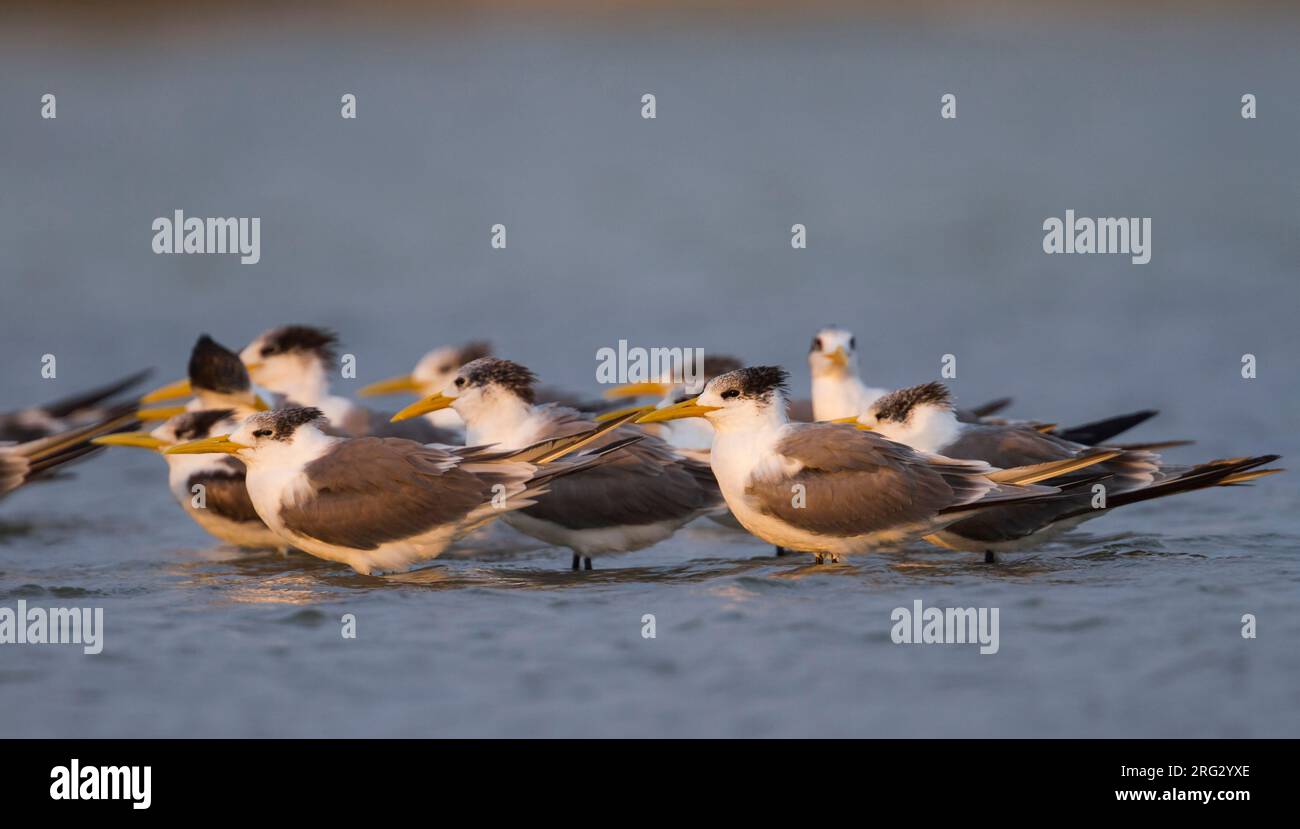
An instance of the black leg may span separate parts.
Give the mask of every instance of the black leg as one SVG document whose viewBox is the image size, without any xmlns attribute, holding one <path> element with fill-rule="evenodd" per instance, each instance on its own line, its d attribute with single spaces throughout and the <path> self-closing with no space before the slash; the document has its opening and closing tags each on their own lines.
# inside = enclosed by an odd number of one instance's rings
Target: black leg
<svg viewBox="0 0 1300 829">
<path fill-rule="evenodd" d="M 775 555 L 778 557 L 785 556 L 789 554 L 789 552 L 786 548 L 779 546 L 775 546 Z"/>
<path fill-rule="evenodd" d="M 584 569 L 589 571 L 593 569 L 592 560 L 589 556 L 584 559 Z"/>
<path fill-rule="evenodd" d="M 997 561 L 995 552 L 992 550 L 987 550 L 985 556 L 984 562 L 987 564 L 993 564 Z"/>
<path fill-rule="evenodd" d="M 820 553 L 815 553 L 815 563 L 821 566 L 824 562 L 824 555 Z"/>
<path fill-rule="evenodd" d="M 580 569 L 581 560 L 579 555 L 576 553 L 573 554 L 571 569 L 576 571 Z"/>
</svg>

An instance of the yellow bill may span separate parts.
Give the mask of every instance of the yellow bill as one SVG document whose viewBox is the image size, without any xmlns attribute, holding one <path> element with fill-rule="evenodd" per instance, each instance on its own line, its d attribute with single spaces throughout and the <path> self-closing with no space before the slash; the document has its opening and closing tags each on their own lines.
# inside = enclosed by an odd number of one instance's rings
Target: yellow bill
<svg viewBox="0 0 1300 829">
<path fill-rule="evenodd" d="M 703 417 L 709 412 L 716 410 L 720 407 L 697 404 L 699 397 L 694 397 L 661 409 L 656 409 L 642 416 L 634 422 L 639 423 L 646 423 L 666 421 L 694 417 Z"/>
<path fill-rule="evenodd" d="M 842 346 L 826 356 L 838 367 L 847 367 L 849 362 L 849 354 Z"/>
<path fill-rule="evenodd" d="M 167 446 L 167 442 L 155 437 L 147 432 L 121 432 L 93 438 L 90 442 L 96 445 L 138 447 L 158 451 Z"/>
<path fill-rule="evenodd" d="M 141 408 L 136 413 L 137 419 L 145 421 L 159 421 L 166 420 L 178 415 L 183 414 L 187 411 L 186 406 L 173 406 L 169 407 L 161 407 Z"/>
<path fill-rule="evenodd" d="M 153 403 L 190 396 L 193 392 L 188 379 L 182 379 L 166 385 L 152 391 L 140 398 L 140 403 Z"/>
<path fill-rule="evenodd" d="M 252 448 L 231 440 L 229 435 L 222 435 L 176 444 L 164 450 L 164 454 L 211 454 L 215 453 L 230 454 L 237 454 L 241 449 Z"/>
<path fill-rule="evenodd" d="M 444 409 L 450 407 L 455 398 L 438 393 L 411 404 L 393 415 L 389 422 L 397 422 L 413 418 L 427 413 Z"/>
<path fill-rule="evenodd" d="M 656 409 L 654 403 L 641 406 L 629 407 L 613 410 L 599 414 L 593 419 L 597 422 L 602 423 L 635 413 L 646 413 Z"/>
<path fill-rule="evenodd" d="M 672 386 L 668 384 L 656 382 L 640 382 L 620 385 L 606 390 L 603 395 L 607 399 L 619 399 L 633 397 L 653 396 L 661 398 L 671 390 Z"/>
<path fill-rule="evenodd" d="M 364 387 L 358 392 L 359 396 L 366 397 L 400 393 L 419 393 L 423 390 L 421 385 L 412 374 L 390 378 L 375 382 Z"/>
</svg>

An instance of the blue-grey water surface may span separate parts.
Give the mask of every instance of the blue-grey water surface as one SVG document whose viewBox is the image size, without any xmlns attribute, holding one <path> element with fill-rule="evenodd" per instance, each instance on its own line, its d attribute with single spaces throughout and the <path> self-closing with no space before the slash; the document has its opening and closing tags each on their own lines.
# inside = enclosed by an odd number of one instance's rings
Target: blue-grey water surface
<svg viewBox="0 0 1300 829">
<path fill-rule="evenodd" d="M 943 354 L 956 354 L 961 402 L 1013 394 L 1018 414 L 1069 423 L 1150 406 L 1163 411 L 1130 439 L 1196 438 L 1168 456 L 1178 461 L 1296 449 L 1300 225 L 1300 55 L 1295 22 L 1171 24 L 741 24 L 719 20 L 697 25 L 413 27 L 401 35 L 361 27 L 51 37 L 19 26 L 0 35 L 1 409 L 43 401 L 150 364 L 171 380 L 200 331 L 236 347 L 273 324 L 302 321 L 335 326 L 360 369 L 340 392 L 406 369 L 429 347 L 485 335 L 551 383 L 594 392 L 595 350 L 618 343 L 699 347 L 787 365 L 806 395 L 805 349 L 816 328 L 833 321 L 855 329 L 868 380 L 894 386 L 936 378 Z M 821 569 L 704 522 L 657 546 L 571 574 L 567 555 L 499 529 L 473 540 L 467 553 L 404 576 L 372 579 L 309 557 L 236 553 L 216 546 L 171 501 L 159 457 L 118 449 L 79 467 L 75 479 L 30 488 L 0 503 L 0 605 L 103 606 L 107 644 L 97 657 L 73 647 L 0 645 L 0 736 L 1300 736 L 1300 528 L 1297 474 L 1125 508 L 1031 554 L 993 566 L 921 545 Z M 1152 217 L 1153 261 L 1140 267 L 1121 256 L 1045 256 L 1041 223 L 1071 207 L 1081 215 Z M 197 216 L 260 216 L 263 260 L 152 254 L 150 222 L 178 208 Z M 919 599 L 929 606 L 1000 607 L 1000 651 L 892 644 L 889 612 Z M 57 94 L 58 119 L 39 119 L 39 96 Z M 359 96 L 355 122 L 338 117 L 343 92 Z M 940 95 L 957 94 L 958 119 L 939 119 Z M 808 250 L 790 248 L 791 224 L 808 226 Z M 1242 94 L 1257 95 L 1259 118 L 1240 118 Z M 508 248 L 490 248 L 489 227 L 507 225 Z M 639 117 L 645 92 L 657 95 L 657 119 Z M 44 354 L 57 356 L 58 379 L 41 379 Z M 356 615 L 357 639 L 340 636 L 342 615 Z M 1242 355 L 1256 355 L 1258 377 L 1241 378 Z M 1245 613 L 1258 618 L 1258 638 L 1241 637 Z M 657 638 L 642 638 L 643 614 L 655 615 Z"/>
</svg>

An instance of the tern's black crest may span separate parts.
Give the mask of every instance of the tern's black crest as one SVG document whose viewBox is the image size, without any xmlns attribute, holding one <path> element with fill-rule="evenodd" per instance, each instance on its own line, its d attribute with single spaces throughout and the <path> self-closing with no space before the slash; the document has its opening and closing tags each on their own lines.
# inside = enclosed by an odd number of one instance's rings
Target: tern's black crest
<svg viewBox="0 0 1300 829">
<path fill-rule="evenodd" d="M 917 406 L 928 404 L 951 410 L 952 404 L 950 392 L 944 384 L 937 382 L 931 382 L 898 390 L 880 398 L 872 407 L 880 421 L 906 423 Z"/>
<path fill-rule="evenodd" d="M 283 353 L 309 353 L 317 355 L 323 362 L 333 362 L 336 356 L 337 334 L 327 329 L 301 325 L 290 325 L 275 329 L 264 335 L 260 356 L 268 357 Z"/>
<path fill-rule="evenodd" d="M 737 390 L 742 398 L 759 400 L 765 403 L 770 402 L 773 395 L 777 393 L 784 395 L 788 390 L 787 386 L 788 374 L 785 370 L 777 366 L 754 366 L 740 369 L 723 374 L 711 381 L 712 387 L 721 394 L 731 390 Z"/>
<path fill-rule="evenodd" d="M 177 416 L 174 426 L 174 430 L 178 440 L 194 440 L 210 436 L 213 425 L 232 416 L 234 409 L 214 409 L 189 412 Z"/>
<path fill-rule="evenodd" d="M 198 340 L 192 350 L 188 368 L 188 377 L 193 388 L 207 390 L 225 394 L 244 392 L 250 389 L 250 378 L 238 355 L 216 342 L 209 336 L 204 333 Z"/>
<path fill-rule="evenodd" d="M 461 372 L 470 386 L 484 386 L 493 383 L 509 390 L 527 402 L 532 403 L 535 398 L 533 387 L 537 379 L 534 373 L 526 367 L 511 361 L 497 358 L 485 357 L 473 361 L 462 367 Z"/>
<path fill-rule="evenodd" d="M 261 413 L 251 416 L 248 422 L 255 432 L 265 429 L 272 430 L 270 438 L 281 441 L 288 440 L 300 426 L 325 419 L 321 409 L 313 407 L 290 407 L 273 411 Z"/>
</svg>

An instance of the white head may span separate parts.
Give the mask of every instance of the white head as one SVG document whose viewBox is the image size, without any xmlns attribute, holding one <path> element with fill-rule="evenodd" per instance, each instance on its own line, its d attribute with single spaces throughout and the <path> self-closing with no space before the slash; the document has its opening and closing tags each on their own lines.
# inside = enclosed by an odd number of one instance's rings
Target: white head
<svg viewBox="0 0 1300 829">
<path fill-rule="evenodd" d="M 272 463 L 303 464 L 317 458 L 337 439 L 328 436 L 320 429 L 325 423 L 323 412 L 313 407 L 292 407 L 268 412 L 259 412 L 248 417 L 228 435 L 219 435 L 178 444 L 166 450 L 166 454 L 204 454 L 221 453 L 233 455 L 246 463 L 250 469 Z"/>
<path fill-rule="evenodd" d="M 786 406 L 787 372 L 777 366 L 756 366 L 726 372 L 709 381 L 699 396 L 649 413 L 636 422 L 643 423 L 672 420 L 685 417 L 703 417 L 719 432 L 735 431 L 778 426 L 787 422 Z"/>
<path fill-rule="evenodd" d="M 856 349 L 856 339 L 852 332 L 831 325 L 818 331 L 812 341 L 808 358 L 811 371 L 814 377 L 858 376 L 858 363 Z"/>
<path fill-rule="evenodd" d="M 921 451 L 937 453 L 956 438 L 960 430 L 960 424 L 956 417 L 948 389 L 942 383 L 931 382 L 889 393 L 875 402 L 858 420 L 859 427 L 873 431 L 890 440 L 907 445 Z"/>
<path fill-rule="evenodd" d="M 482 357 L 458 368 L 451 380 L 440 392 L 420 400 L 397 413 L 392 419 L 398 421 L 451 407 L 460 415 L 470 430 L 495 435 L 512 428 L 532 413 L 535 398 L 534 387 L 536 376 L 527 368 L 511 361 L 492 357 Z"/>
<path fill-rule="evenodd" d="M 313 402 L 328 390 L 328 371 L 335 365 L 337 337 L 333 332 L 320 328 L 298 325 L 290 325 L 269 330 L 255 339 L 241 352 L 240 357 L 255 383 L 271 391 L 288 396 L 297 402 Z"/>
</svg>

